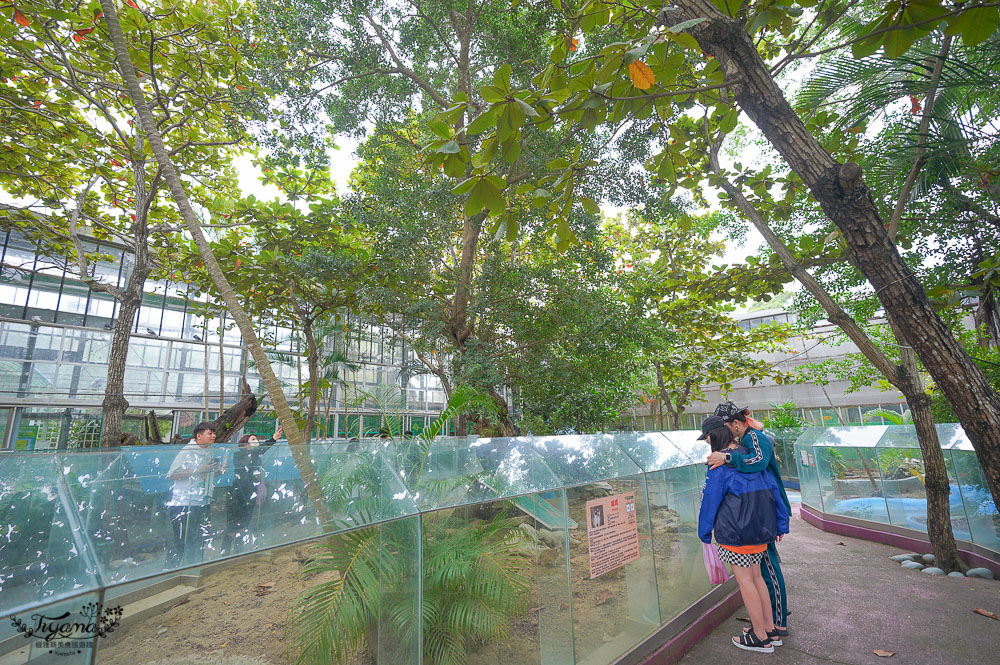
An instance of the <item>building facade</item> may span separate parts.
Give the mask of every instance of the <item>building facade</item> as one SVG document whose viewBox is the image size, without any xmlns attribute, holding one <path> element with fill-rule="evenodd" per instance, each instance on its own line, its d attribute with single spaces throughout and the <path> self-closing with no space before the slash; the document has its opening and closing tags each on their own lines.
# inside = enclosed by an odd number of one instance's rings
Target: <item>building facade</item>
<svg viewBox="0 0 1000 665">
<path fill-rule="evenodd" d="M 100 438 L 101 408 L 117 302 L 108 295 L 91 290 L 62 259 L 40 256 L 29 241 L 15 230 L 0 235 L 0 448 L 30 450 L 96 446 Z M 173 434 L 187 435 L 205 415 L 210 419 L 237 401 L 243 377 L 259 397 L 265 392 L 236 326 L 225 310 L 210 309 L 206 298 L 190 299 L 185 284 L 148 280 L 134 327 L 127 358 L 125 396 L 131 404 L 124 427 L 143 438 L 148 412 L 155 412 L 165 441 Z M 382 417 L 372 403 L 356 404 L 357 392 L 387 385 L 406 386 L 405 428 L 418 431 L 445 406 L 445 394 L 435 376 L 407 374 L 411 352 L 385 328 L 362 320 L 349 320 L 348 331 L 334 341 L 359 369 L 341 369 L 341 380 L 321 402 L 318 435 L 361 436 L 379 429 Z M 262 322 L 257 334 L 266 341 L 274 368 L 292 401 L 308 373 L 299 334 L 281 321 Z M 84 248 L 105 258 L 92 264 L 91 273 L 101 281 L 123 286 L 130 270 L 129 256 L 118 247 L 89 240 Z M 265 400 L 258 414 L 246 430 L 267 433 L 274 425 Z"/>
<path fill-rule="evenodd" d="M 865 413 L 879 408 L 901 414 L 907 408 L 901 394 L 894 389 L 884 390 L 872 385 L 849 393 L 850 381 L 831 379 L 826 385 L 816 382 L 779 384 L 769 379 L 752 384 L 746 378 L 735 382 L 724 397 L 718 384 L 705 387 L 705 400 L 688 407 L 684 425 L 695 430 L 706 415 L 712 413 L 716 404 L 729 400 L 750 407 L 756 417 L 763 420 L 779 405 L 794 403 L 801 418 L 811 425 L 828 427 L 833 426 L 887 423 L 880 417 L 865 419 Z M 793 352 L 770 352 L 758 356 L 793 375 L 803 365 L 841 359 L 859 352 L 857 346 L 848 340 L 835 344 L 844 338 L 839 328 L 829 322 L 821 321 L 807 335 L 794 337 L 788 340 Z M 794 323 L 798 319 L 796 313 L 780 310 L 766 310 L 736 316 L 741 327 L 749 329 L 768 323 Z M 660 430 L 654 405 L 650 404 L 635 410 L 632 425 L 638 429 Z"/>
</svg>

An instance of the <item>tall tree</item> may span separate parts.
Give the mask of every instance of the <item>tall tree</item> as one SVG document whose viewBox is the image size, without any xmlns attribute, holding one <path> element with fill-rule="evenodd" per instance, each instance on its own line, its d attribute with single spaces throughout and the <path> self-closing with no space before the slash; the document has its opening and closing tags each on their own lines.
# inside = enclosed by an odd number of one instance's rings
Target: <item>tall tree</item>
<svg viewBox="0 0 1000 665">
<path fill-rule="evenodd" d="M 718 383 L 725 393 L 737 380 L 747 379 L 754 383 L 767 378 L 784 383 L 790 376 L 764 359 L 763 353 L 784 349 L 790 329 L 782 325 L 762 326 L 748 331 L 731 317 L 732 302 L 780 288 L 780 282 L 790 279 L 786 271 L 773 272 L 766 264 L 755 270 L 749 266 L 715 266 L 726 245 L 707 236 L 718 227 L 718 214 L 695 218 L 673 204 L 661 204 L 652 194 L 644 207 L 610 223 L 607 231 L 617 239 L 619 259 L 626 276 L 625 289 L 640 326 L 645 329 L 643 354 L 649 364 L 648 392 L 655 396 L 661 429 L 679 429 L 686 407 L 704 398 L 704 386 Z M 743 282 L 760 282 L 760 293 L 745 291 L 738 296 L 719 284 L 729 285 L 733 278 L 726 272 L 744 269 Z"/>
<path fill-rule="evenodd" d="M 696 104 L 710 109 L 708 141 L 720 128 L 724 134 L 735 128 L 740 110 L 758 127 L 795 174 L 786 186 L 808 189 L 837 228 L 851 260 L 870 282 L 900 335 L 913 347 L 954 409 L 973 443 L 994 499 L 1000 499 L 1000 399 L 934 309 L 918 280 L 904 263 L 855 162 L 838 163 L 788 103 L 774 76 L 792 61 L 815 55 L 810 50 L 845 14 L 845 5 L 828 3 L 804 19 L 799 5 L 759 6 L 701 0 L 682 0 L 663 11 L 660 6 L 634 10 L 603 0 L 591 0 L 580 6 L 563 6 L 587 40 L 609 28 L 625 35 L 625 40 L 609 45 L 598 36 L 594 41 L 599 48 L 580 49 L 576 29 L 555 38 L 548 66 L 536 75 L 533 88 L 497 90 L 490 105 L 494 113 L 525 103 L 545 122 L 579 122 L 589 127 L 652 115 L 670 120 L 663 150 L 646 164 L 658 179 L 690 188 L 700 182 L 708 150 L 705 141 L 684 130 L 685 115 L 674 116 L 673 106 L 683 111 Z M 995 32 L 1000 15 L 991 3 L 971 3 L 952 8 L 933 0 L 923 5 L 877 4 L 879 14 L 850 41 L 831 45 L 830 50 L 855 45 L 855 57 L 883 48 L 891 58 L 904 54 L 920 35 L 940 28 L 973 46 Z M 579 159 L 549 164 L 557 173 L 538 182 L 559 192 L 551 209 L 555 226 L 577 198 L 572 185 L 593 160 L 593 155 L 581 155 Z M 511 141 L 502 120 L 481 128 L 504 149 Z M 482 150 L 472 158 L 483 164 Z M 649 130 L 663 130 L 658 121 Z"/>
<path fill-rule="evenodd" d="M 3 8 L 14 10 L 16 20 L 0 24 L 0 66 L 5 82 L 0 88 L 0 127 L 8 140 L 0 150 L 0 186 L 18 202 L 0 205 L 0 224 L 13 225 L 35 243 L 40 254 L 66 258 L 67 268 L 95 292 L 107 293 L 117 301 L 104 395 L 102 446 L 120 445 L 125 410 L 124 379 L 129 339 L 147 280 L 176 236 L 178 218 L 164 191 L 162 167 L 150 159 L 150 147 L 136 127 L 134 110 L 114 70 L 115 56 L 96 2 L 43 2 Z M 246 16 L 238 6 L 227 6 L 209 14 L 202 10 L 186 12 L 174 5 L 145 5 L 147 9 L 128 8 L 124 31 L 129 47 L 141 55 L 141 74 L 152 97 L 151 113 L 169 146 L 170 156 L 188 174 L 192 198 L 203 203 L 236 185 L 230 163 L 233 148 L 246 138 L 239 112 L 244 97 L 238 90 L 248 83 L 241 73 L 244 52 L 238 35 Z M 124 284 L 112 284 L 95 275 L 97 257 L 80 238 L 84 226 L 90 235 L 124 247 Z"/>
<path fill-rule="evenodd" d="M 302 438 L 293 413 L 250 320 L 221 268 L 201 227 L 201 223 L 193 208 L 156 123 L 144 90 L 139 81 L 114 2 L 110 0 L 100 0 L 110 40 L 114 46 L 117 69 L 125 83 L 142 131 L 167 184 L 186 228 L 193 238 L 207 270 L 234 319 L 253 358 L 291 446 L 291 450 L 311 502 L 322 525 L 330 525 L 330 520 L 308 451 L 301 444 Z"/>
<path fill-rule="evenodd" d="M 282 193 L 282 199 L 261 202 L 253 194 L 240 199 L 216 203 L 217 213 L 223 214 L 232 228 L 223 233 L 216 233 L 211 248 L 229 276 L 229 281 L 247 312 L 256 319 L 275 320 L 300 331 L 305 341 L 307 376 L 299 388 L 306 404 L 301 414 L 305 441 L 311 440 L 323 389 L 323 341 L 318 334 L 344 315 L 370 270 L 366 250 L 359 239 L 341 225 L 338 199 L 327 171 L 322 169 L 299 169 L 287 164 L 267 168 L 262 182 L 276 185 Z M 217 287 L 206 271 L 196 246 L 174 258 L 176 264 L 189 278 L 193 286 L 201 291 L 219 295 Z"/>
</svg>

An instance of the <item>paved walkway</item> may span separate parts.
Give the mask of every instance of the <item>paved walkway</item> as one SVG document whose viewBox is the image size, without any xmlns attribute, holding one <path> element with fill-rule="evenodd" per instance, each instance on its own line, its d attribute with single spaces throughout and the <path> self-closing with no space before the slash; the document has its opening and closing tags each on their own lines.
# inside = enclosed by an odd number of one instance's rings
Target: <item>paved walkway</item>
<svg viewBox="0 0 1000 665">
<path fill-rule="evenodd" d="M 790 635 L 772 655 L 742 651 L 733 646 L 729 638 L 749 625 L 742 607 L 679 661 L 685 665 L 728 663 L 768 663 L 772 665 L 812 665 L 820 663 L 838 663 L 849 665 L 978 665 L 1000 662 L 1000 622 L 971 612 L 975 608 L 982 608 L 1000 615 L 1000 581 L 938 577 L 900 567 L 888 557 L 902 552 L 884 545 L 823 532 L 800 519 L 795 504 L 791 533 L 779 546 L 792 614 L 789 619 Z M 896 652 L 891 658 L 875 656 L 874 649 Z"/>
</svg>

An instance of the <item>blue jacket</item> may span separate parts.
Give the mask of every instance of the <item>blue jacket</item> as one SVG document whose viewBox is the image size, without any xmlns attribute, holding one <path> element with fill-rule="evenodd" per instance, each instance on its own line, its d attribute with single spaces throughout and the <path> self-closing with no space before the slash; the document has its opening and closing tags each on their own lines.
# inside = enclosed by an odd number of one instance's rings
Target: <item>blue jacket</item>
<svg viewBox="0 0 1000 665">
<path fill-rule="evenodd" d="M 784 504 L 789 513 L 791 512 L 790 504 L 784 488 L 774 451 L 774 446 L 771 440 L 761 431 L 754 429 L 747 429 L 740 441 L 740 445 L 747 449 L 741 452 L 736 452 L 740 449 L 726 451 L 732 453 L 732 460 L 731 465 L 738 471 L 749 473 L 767 470 L 777 483 Z"/>
<path fill-rule="evenodd" d="M 733 546 L 757 545 L 774 542 L 777 536 L 788 533 L 789 527 L 789 513 L 777 484 L 769 473 L 762 471 L 749 473 L 736 471 L 732 466 L 724 465 L 708 471 L 699 516 L 699 538 L 705 543 L 711 543 L 713 531 L 718 544 Z M 727 452 L 748 452 L 744 449 L 738 448 Z"/>
</svg>

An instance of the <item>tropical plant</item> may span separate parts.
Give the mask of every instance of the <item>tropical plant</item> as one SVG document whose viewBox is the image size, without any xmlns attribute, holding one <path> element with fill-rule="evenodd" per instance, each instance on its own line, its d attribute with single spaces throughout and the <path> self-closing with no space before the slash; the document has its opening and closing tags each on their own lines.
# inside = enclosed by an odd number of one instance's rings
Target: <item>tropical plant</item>
<svg viewBox="0 0 1000 665">
<path fill-rule="evenodd" d="M 868 421 L 880 417 L 893 425 L 901 426 L 902 425 L 913 425 L 913 418 L 910 410 L 908 408 L 900 414 L 899 412 L 878 408 L 880 409 L 869 410 L 864 413 L 864 421 Z"/>
<path fill-rule="evenodd" d="M 469 650 L 482 643 L 507 638 L 512 618 L 526 610 L 528 593 L 526 562 L 517 552 L 527 536 L 504 511 L 473 528 L 464 520 L 450 513 L 424 516 L 420 542 L 406 519 L 346 532 L 316 546 L 302 574 L 330 577 L 300 595 L 289 615 L 290 655 L 296 664 L 345 663 L 366 648 L 372 658 L 377 644 L 379 661 L 394 662 L 403 657 L 394 651 L 419 643 L 424 663 L 435 665 L 463 665 Z M 449 419 L 475 408 L 491 408 L 495 403 L 489 396 L 458 385 L 445 409 L 416 439 L 404 440 L 400 433 L 402 401 L 398 386 L 381 386 L 364 393 L 365 399 L 375 403 L 381 412 L 388 438 L 382 449 L 411 489 L 418 484 L 434 439 Z M 345 514 L 336 524 L 343 526 L 376 521 L 381 513 L 383 473 L 378 461 L 366 457 L 332 465 L 322 478 L 325 499 Z M 475 477 L 464 476 L 450 480 L 449 486 L 469 485 Z M 420 594 L 413 593 L 419 577 Z"/>
<path fill-rule="evenodd" d="M 784 429 L 804 427 L 808 423 L 799 415 L 800 409 L 793 400 L 782 404 L 770 404 L 772 410 L 768 416 L 763 422 L 765 427 L 771 429 Z"/>
</svg>

